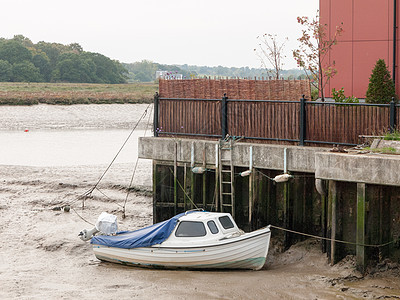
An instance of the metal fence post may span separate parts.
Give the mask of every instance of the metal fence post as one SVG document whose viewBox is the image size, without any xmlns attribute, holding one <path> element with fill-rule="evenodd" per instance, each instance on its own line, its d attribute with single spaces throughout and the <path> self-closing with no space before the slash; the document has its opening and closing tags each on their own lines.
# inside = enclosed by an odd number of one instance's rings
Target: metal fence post
<svg viewBox="0 0 400 300">
<path fill-rule="evenodd" d="M 154 136 L 157 137 L 158 137 L 159 129 L 158 119 L 159 113 L 159 109 L 158 111 L 159 105 L 158 106 L 159 100 L 159 95 L 157 91 L 154 96 L 154 111 L 153 124 L 153 128 Z"/>
<path fill-rule="evenodd" d="M 395 100 L 393 96 L 391 103 L 390 101 L 390 129 L 389 127 L 390 133 L 393 133 L 395 129 L 396 123 L 396 111 Z"/>
<path fill-rule="evenodd" d="M 302 95 L 302 97 L 300 100 L 300 119 L 299 126 L 300 124 L 299 130 L 300 128 L 299 137 L 299 144 L 300 146 L 304 146 L 304 142 L 306 138 L 306 118 L 305 99 L 305 95 Z"/>
<path fill-rule="evenodd" d="M 225 92 L 223 98 L 222 96 L 221 107 L 221 131 L 222 139 L 223 139 L 227 136 L 228 132 L 227 125 L 227 101 L 228 97 L 227 97 Z"/>
</svg>

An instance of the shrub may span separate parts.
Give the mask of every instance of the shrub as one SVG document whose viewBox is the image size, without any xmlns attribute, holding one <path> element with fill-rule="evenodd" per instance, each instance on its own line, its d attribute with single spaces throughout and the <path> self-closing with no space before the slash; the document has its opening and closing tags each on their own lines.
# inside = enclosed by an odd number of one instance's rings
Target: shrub
<svg viewBox="0 0 400 300">
<path fill-rule="evenodd" d="M 337 92 L 335 88 L 332 89 L 332 98 L 336 101 L 334 102 L 347 103 L 359 103 L 359 99 L 353 96 L 347 97 L 346 97 L 344 93 L 344 89 L 343 87 L 339 90 Z"/>
<path fill-rule="evenodd" d="M 316 101 L 318 99 L 319 95 L 319 90 L 314 88 L 314 90 L 312 87 L 311 94 L 311 100 Z"/>
<path fill-rule="evenodd" d="M 335 101 L 336 102 L 343 102 L 346 98 L 344 94 L 344 89 L 343 87 L 339 90 L 337 92 L 335 88 L 332 89 L 332 97 Z"/>
<path fill-rule="evenodd" d="M 376 63 L 371 75 L 369 82 L 368 89 L 366 93 L 366 103 L 390 103 L 393 97 L 397 99 L 395 92 L 395 85 L 388 70 L 385 62 L 383 59 L 379 59 Z"/>
</svg>

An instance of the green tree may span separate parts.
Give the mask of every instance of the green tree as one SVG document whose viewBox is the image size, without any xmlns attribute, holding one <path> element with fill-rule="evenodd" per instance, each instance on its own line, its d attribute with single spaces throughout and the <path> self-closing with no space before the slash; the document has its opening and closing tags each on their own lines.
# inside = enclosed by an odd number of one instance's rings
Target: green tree
<svg viewBox="0 0 400 300">
<path fill-rule="evenodd" d="M 311 20 L 307 17 L 298 17 L 297 22 L 303 26 L 302 35 L 298 40 L 301 43 L 298 49 L 293 50 L 293 56 L 296 61 L 298 66 L 304 69 L 305 73 L 314 87 L 319 90 L 323 102 L 325 98 L 324 89 L 331 78 L 335 76 L 337 72 L 334 61 L 331 63 L 328 59 L 328 54 L 332 47 L 337 44 L 337 38 L 342 34 L 343 30 L 342 26 L 337 26 L 335 30 L 332 30 L 333 35 L 329 36 L 327 32 L 327 25 L 320 23 L 319 14 L 315 18 Z"/>
<path fill-rule="evenodd" d="M 12 77 L 12 66 L 9 62 L 4 60 L 0 60 L 0 82 L 7 82 L 11 81 Z"/>
<path fill-rule="evenodd" d="M 32 59 L 33 64 L 38 68 L 41 74 L 45 81 L 50 81 L 51 77 L 52 67 L 51 69 L 50 61 L 46 54 L 45 53 L 40 51 L 40 52 L 34 55 Z"/>
<path fill-rule="evenodd" d="M 53 78 L 55 81 L 72 82 L 77 82 L 94 83 L 98 82 L 96 75 L 96 67 L 93 61 L 89 58 L 80 57 L 80 55 L 73 53 L 66 53 L 60 56 L 60 60 L 57 65 L 55 70 L 53 73 Z"/>
<path fill-rule="evenodd" d="M 133 75 L 133 79 L 136 81 L 141 82 L 148 82 L 152 81 L 152 76 L 150 74 L 146 74 L 140 71 L 138 72 Z"/>
<path fill-rule="evenodd" d="M 63 45 L 55 43 L 49 43 L 42 41 L 41 41 L 36 44 L 36 49 L 41 51 L 45 53 L 49 59 L 50 63 L 50 66 L 52 70 L 56 67 L 59 57 L 63 52 Z"/>
<path fill-rule="evenodd" d="M 81 46 L 77 43 L 73 43 L 66 45 L 55 43 L 49 43 L 42 41 L 35 44 L 29 39 L 21 35 L 16 35 L 11 39 L 0 38 L 0 42 L 1 80 L 22 81 L 53 81 L 76 82 L 99 83 L 125 83 L 127 71 L 122 64 L 103 55 L 96 53 L 85 52 Z"/>
<path fill-rule="evenodd" d="M 166 65 L 161 65 L 157 63 L 147 60 L 141 60 L 143 61 L 133 63 L 131 64 L 124 64 L 123 66 L 128 70 L 129 74 L 129 78 L 135 81 L 147 82 L 154 81 L 155 79 L 157 69 L 158 70 L 162 70 L 169 71 L 169 68 L 165 69 Z"/>
<path fill-rule="evenodd" d="M 28 61 L 23 61 L 13 65 L 13 67 L 12 74 L 13 72 L 12 80 L 15 82 L 39 82 L 43 81 L 43 78 L 40 73 L 39 69 L 35 67 L 33 63 Z"/>
<path fill-rule="evenodd" d="M 97 82 L 102 83 L 110 83 L 114 84 L 121 83 L 126 83 L 126 75 L 127 71 L 118 61 L 114 61 L 107 57 L 98 53 L 85 52 L 83 56 L 93 61 L 96 66 L 96 74 Z"/>
<path fill-rule="evenodd" d="M 73 51 L 71 52 L 73 52 L 78 54 L 83 52 L 83 50 L 82 46 L 78 43 L 72 43 L 67 46 Z"/>
<path fill-rule="evenodd" d="M 366 93 L 366 103 L 389 103 L 393 97 L 397 98 L 395 91 L 395 85 L 388 70 L 385 62 L 383 59 L 379 59 L 376 63 L 371 75 L 369 81 L 368 89 Z"/>
<path fill-rule="evenodd" d="M 19 42 L 17 41 L 11 40 L 6 41 L 0 44 L 0 58 L 1 60 L 5 60 L 12 64 L 18 63 L 24 61 L 31 61 L 32 57 L 32 53 L 24 46 Z"/>
<path fill-rule="evenodd" d="M 28 38 L 22 35 L 14 35 L 13 39 L 12 40 L 17 42 L 24 46 L 24 47 L 29 48 L 34 46 L 33 42 Z"/>
</svg>

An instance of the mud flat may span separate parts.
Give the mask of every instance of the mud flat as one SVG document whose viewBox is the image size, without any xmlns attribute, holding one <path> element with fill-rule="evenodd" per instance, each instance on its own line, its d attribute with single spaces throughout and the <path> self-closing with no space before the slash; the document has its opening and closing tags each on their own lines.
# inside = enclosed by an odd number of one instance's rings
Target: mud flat
<svg viewBox="0 0 400 300">
<path fill-rule="evenodd" d="M 83 229 L 92 227 L 83 220 L 94 223 L 101 212 L 105 211 L 118 215 L 119 230 L 136 229 L 152 223 L 151 172 L 151 161 L 140 161 L 134 180 L 134 188 L 129 195 L 126 207 L 126 218 L 122 219 L 122 206 L 125 201 L 135 159 L 130 163 L 118 163 L 113 165 L 91 196 L 85 200 L 83 209 L 81 195 L 94 186 L 107 167 L 108 164 L 59 166 L 42 166 L 0 165 L 0 299 L 221 299 L 400 299 L 400 267 L 388 261 L 383 262 L 364 278 L 354 269 L 354 258 L 348 257 L 333 267 L 329 266 L 326 257 L 320 251 L 319 242 L 311 240 L 296 244 L 283 254 L 277 242 L 271 246 L 266 265 L 259 271 L 183 271 L 142 269 L 98 261 L 93 255 L 90 244 L 79 239 L 77 234 Z M 5 121 L 0 121 L 0 138 L 3 131 L 22 130 L 27 126 L 36 130 L 73 130 L 77 128 L 96 129 L 127 129 L 148 106 L 143 105 L 127 106 L 108 105 L 75 107 L 40 106 L 34 107 L 0 107 L 0 113 L 5 116 Z M 66 213 L 58 208 L 66 204 L 71 204 L 74 210 Z"/>
<path fill-rule="evenodd" d="M 72 210 L 68 213 L 54 209 L 65 203 L 73 203 L 72 207 L 86 220 L 94 222 L 103 210 L 118 215 L 120 229 L 135 229 L 152 223 L 152 199 L 148 196 L 150 188 L 145 181 L 136 185 L 137 189 L 128 196 L 127 217 L 122 220 L 121 207 L 126 197 L 126 187 L 131 175 L 131 165 L 119 164 L 112 167 L 96 191 L 85 202 L 85 209 L 81 209 L 82 201 L 77 198 L 95 184 L 106 166 L 40 167 L 0 166 L 0 209 L 0 295 L 0 299 L 108 299 L 112 298 L 123 299 L 133 298 L 144 299 L 311 299 L 367 299 L 400 298 L 400 272 L 398 264 L 383 263 L 374 274 L 363 279 L 354 269 L 353 259 L 349 257 L 334 267 L 330 267 L 324 255 L 320 253 L 318 241 L 307 241 L 296 245 L 283 254 L 278 252 L 278 246 L 272 246 L 264 269 L 260 271 L 181 271 L 144 269 L 101 262 L 94 257 L 89 243 L 82 242 L 77 236 L 80 230 L 91 227 Z M 150 172 L 145 165 L 139 172 Z"/>
</svg>

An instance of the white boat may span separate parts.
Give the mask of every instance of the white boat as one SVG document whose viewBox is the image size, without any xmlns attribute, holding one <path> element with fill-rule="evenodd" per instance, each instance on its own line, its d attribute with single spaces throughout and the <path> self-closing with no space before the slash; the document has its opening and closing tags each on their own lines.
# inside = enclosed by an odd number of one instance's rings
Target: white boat
<svg viewBox="0 0 400 300">
<path fill-rule="evenodd" d="M 92 237 L 93 250 L 96 257 L 100 260 L 130 265 L 149 267 L 206 269 L 248 269 L 259 270 L 264 266 L 268 251 L 271 233 L 269 226 L 249 233 L 245 233 L 239 229 L 229 213 L 222 213 L 197 211 L 178 215 L 166 221 L 132 232 L 124 232 L 110 236 L 100 235 Z"/>
</svg>

